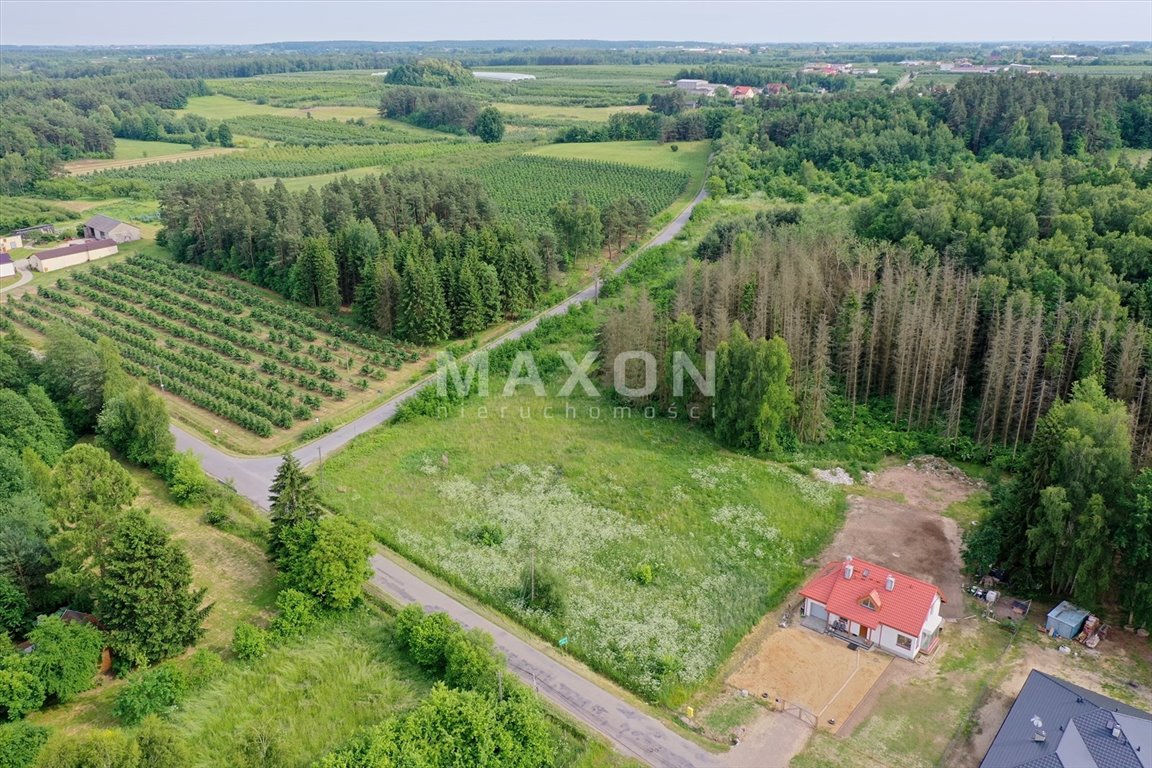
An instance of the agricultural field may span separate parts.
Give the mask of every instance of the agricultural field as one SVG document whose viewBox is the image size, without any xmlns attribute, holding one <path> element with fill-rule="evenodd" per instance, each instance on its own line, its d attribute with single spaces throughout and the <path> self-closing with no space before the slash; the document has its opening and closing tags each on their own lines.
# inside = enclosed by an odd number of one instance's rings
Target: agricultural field
<svg viewBox="0 0 1152 768">
<path fill-rule="evenodd" d="M 0 196 L 0 231 L 6 233 L 13 229 L 44 223 L 54 223 L 68 220 L 73 216 L 72 212 L 59 204 L 33 198 Z"/>
<path fill-rule="evenodd" d="M 549 145 L 532 150 L 529 154 L 545 157 L 628 164 L 686 173 L 701 182 L 711 147 L 709 141 L 683 142 L 672 144 L 664 144 L 652 141 L 630 141 L 624 142 L 567 143 Z"/>
<path fill-rule="evenodd" d="M 305 109 L 328 105 L 370 108 L 374 112 L 380 97 L 381 79 L 364 70 L 348 71 L 310 72 L 264 75 L 248 78 L 211 79 L 206 82 L 216 96 L 190 99 L 187 111 L 213 118 L 226 119 L 235 115 L 227 112 L 224 99 L 251 102 L 258 108 L 267 105 Z M 210 103 L 202 99 L 214 99 Z"/>
<path fill-rule="evenodd" d="M 4 313 L 20 324 L 42 334 L 52 322 L 63 322 L 87 337 L 108 336 L 118 345 L 129 373 L 147 380 L 177 402 L 173 412 L 233 449 L 253 446 L 252 438 L 295 437 L 311 426 L 359 407 L 406 381 L 405 368 L 419 359 L 416 352 L 275 298 L 241 282 L 152 256 L 136 254 L 111 269 L 99 265 L 73 274 L 5 306 Z M 98 321 L 99 333 L 93 329 L 93 317 Z M 203 424 L 205 413 L 214 417 Z"/>
<path fill-rule="evenodd" d="M 87 177 L 84 182 L 97 186 L 106 182 L 135 181 L 155 190 L 168 183 L 192 180 L 225 179 L 244 180 L 273 177 L 292 177 L 331 173 L 370 166 L 378 168 L 393 166 L 414 160 L 446 155 L 465 150 L 470 143 L 461 141 L 439 141 L 414 144 L 306 147 L 275 146 L 208 158 L 101 171 Z"/>
<path fill-rule="evenodd" d="M 557 203 L 569 199 L 577 190 L 592 206 L 603 207 L 618 197 L 635 196 L 643 199 L 652 215 L 664 210 L 683 194 L 690 179 L 687 173 L 619 163 L 564 159 L 526 154 L 487 164 L 475 170 L 472 175 L 484 183 L 493 199 L 504 213 L 530 226 L 539 226 L 548 222 L 550 209 Z"/>
<path fill-rule="evenodd" d="M 550 105 L 592 107 L 622 107 L 636 104 L 640 93 L 650 93 L 660 89 L 681 69 L 681 65 L 671 64 L 650 65 L 599 65 L 483 67 L 486 71 L 504 71 L 535 75 L 536 79 L 511 82 L 477 81 L 470 89 L 495 102 L 534 105 Z"/>
<path fill-rule="evenodd" d="M 397 121 L 376 119 L 363 125 L 338 121 L 334 118 L 326 119 L 312 119 L 266 115 L 234 117 L 229 123 L 232 130 L 248 136 L 296 146 L 324 146 L 340 144 L 351 145 L 408 143 L 449 138 L 444 134 L 413 127 Z"/>
<path fill-rule="evenodd" d="M 774 463 L 723 451 L 703 432 L 663 420 L 613 413 L 611 401 L 588 398 L 533 397 L 528 394 L 473 401 L 449 419 L 418 417 L 359 438 L 325 464 L 325 502 L 333 509 L 366 522 L 383 543 L 514 618 L 552 642 L 568 636 L 567 650 L 644 697 L 675 704 L 709 678 L 740 638 L 797 585 L 804 572 L 801 561 L 820 552 L 842 519 L 842 498 L 837 490 Z M 533 567 L 553 579 L 564 607 L 550 612 L 530 606 L 522 576 Z"/>
</svg>

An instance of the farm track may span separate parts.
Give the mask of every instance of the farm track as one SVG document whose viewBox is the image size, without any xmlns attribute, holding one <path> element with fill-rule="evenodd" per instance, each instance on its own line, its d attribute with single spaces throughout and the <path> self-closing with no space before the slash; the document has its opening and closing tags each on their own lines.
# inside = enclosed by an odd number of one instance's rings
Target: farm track
<svg viewBox="0 0 1152 768">
<path fill-rule="evenodd" d="M 241 151 L 243 148 L 233 148 L 216 147 L 154 157 L 114 160 L 79 160 L 64 164 L 65 170 L 71 175 L 79 176 L 106 170 L 121 169 L 166 162 L 174 162 L 216 156 Z"/>
<path fill-rule="evenodd" d="M 735 755 L 712 755 L 592 679 L 576 671 L 498 625 L 482 617 L 419 576 L 411 566 L 405 567 L 394 557 L 372 557 L 373 585 L 399 604 L 418 602 L 432 609 L 442 610 L 467 627 L 478 626 L 493 635 L 498 648 L 506 655 L 511 669 L 522 678 L 534 680 L 543 696 L 576 719 L 601 733 L 622 753 L 659 768 L 705 768 L 756 764 L 734 762 Z M 269 486 L 281 461 L 281 456 L 240 457 L 227 454 L 198 437 L 172 425 L 178 451 L 191 449 L 199 456 L 206 472 L 221 481 L 230 482 L 237 492 L 267 510 Z M 321 438 L 292 452 L 305 466 L 333 453 L 357 436 L 385 423 L 394 415 L 401 404 L 435 382 L 435 376 L 428 376 L 377 408 Z M 544 318 L 563 314 L 573 307 L 596 297 L 597 286 L 593 283 L 485 345 L 481 350 L 490 350 L 530 333 Z M 672 221 L 637 252 L 614 268 L 616 275 L 625 270 L 634 257 L 648 249 L 669 242 L 683 229 L 696 205 L 707 195 L 703 188 L 689 205 Z"/>
</svg>

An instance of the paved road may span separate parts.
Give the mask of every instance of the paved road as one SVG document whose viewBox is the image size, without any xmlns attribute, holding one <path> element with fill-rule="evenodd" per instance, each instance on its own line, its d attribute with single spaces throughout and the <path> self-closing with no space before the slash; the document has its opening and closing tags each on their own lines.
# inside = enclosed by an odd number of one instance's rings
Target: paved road
<svg viewBox="0 0 1152 768">
<path fill-rule="evenodd" d="M 509 667 L 527 684 L 535 688 L 539 694 L 611 740 L 620 752 L 661 768 L 708 768 L 724 765 L 723 758 L 709 753 L 669 729 L 661 722 L 625 703 L 615 696 L 433 587 L 389 558 L 377 554 L 370 560 L 374 572 L 373 583 L 404 603 L 418 602 L 428 611 L 443 611 L 467 628 L 478 628 L 493 636 L 497 647 L 505 654 Z"/>
<path fill-rule="evenodd" d="M 0 293 L 4 293 L 13 290 L 26 284 L 31 281 L 33 277 L 29 263 L 27 259 L 14 262 L 14 266 L 18 274 L 20 274 L 20 278 L 17 282 L 0 289 Z"/>
<path fill-rule="evenodd" d="M 603 734 L 622 752 L 659 768 L 713 768 L 732 763 L 701 749 L 654 718 L 638 710 L 556 660 L 479 615 L 386 557 L 372 557 L 373 584 L 402 603 L 417 602 L 432 610 L 442 610 L 467 627 L 479 627 L 493 636 L 515 673 L 572 716 Z M 268 489 L 280 461 L 280 456 L 236 457 L 173 425 L 178 450 L 192 449 L 200 458 L 206 472 L 219 480 L 230 481 L 238 492 L 266 509 L 268 505 Z M 400 404 L 434 382 L 431 375 L 362 417 L 293 452 L 304 465 L 336 451 L 357 436 L 382 424 L 393 416 Z M 514 328 L 483 347 L 488 350 L 532 332 L 543 318 L 564 313 L 575 305 L 596 298 L 597 287 L 594 283 L 530 320 Z M 684 228 L 695 206 L 706 196 L 703 189 L 689 206 L 640 251 L 669 242 Z M 627 259 L 613 269 L 617 275 L 629 264 Z"/>
</svg>

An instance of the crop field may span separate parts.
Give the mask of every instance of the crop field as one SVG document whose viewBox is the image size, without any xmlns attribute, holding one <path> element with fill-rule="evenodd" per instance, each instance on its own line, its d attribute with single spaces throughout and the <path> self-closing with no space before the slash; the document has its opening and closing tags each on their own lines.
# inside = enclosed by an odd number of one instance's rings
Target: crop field
<svg viewBox="0 0 1152 768">
<path fill-rule="evenodd" d="M 302 108 L 330 105 L 368 107 L 374 111 L 380 100 L 381 78 L 372 76 L 371 72 L 364 70 L 353 71 L 311 72 L 265 75 L 247 78 L 208 79 L 208 85 L 216 95 L 210 98 L 219 100 L 223 97 L 250 102 L 259 102 L 256 106 L 269 105 Z M 228 118 L 235 115 L 218 111 L 214 114 L 205 114 L 201 99 L 191 99 L 187 110 L 208 117 Z M 211 103 L 213 107 L 224 102 Z"/>
<path fill-rule="evenodd" d="M 664 87 L 663 83 L 673 77 L 682 66 L 674 64 L 658 65 L 586 65 L 558 66 L 482 67 L 487 71 L 508 71 L 534 75 L 536 79 L 511 82 L 477 81 L 472 90 L 496 102 L 538 105 L 565 105 L 589 107 L 606 107 L 636 105 L 640 92 L 650 93 Z"/>
<path fill-rule="evenodd" d="M 32 198 L 0 196 L 0 231 L 7 232 L 13 229 L 45 223 L 54 223 L 68 220 L 74 215 L 71 211 L 60 205 Z"/>
<path fill-rule="evenodd" d="M 164 162 L 182 161 L 217 156 L 239 151 L 238 148 L 210 147 L 194 150 L 188 145 L 171 144 L 163 142 L 134 142 L 138 144 L 161 144 L 171 147 L 179 146 L 181 150 L 157 150 L 157 154 L 149 155 L 147 150 L 137 149 L 125 153 L 136 157 L 121 157 L 120 144 L 131 140 L 117 139 L 116 159 L 88 159 L 73 161 L 65 164 L 63 168 L 73 175 L 83 175 L 105 170 L 129 168 Z"/>
<path fill-rule="evenodd" d="M 310 146 L 384 144 L 409 143 L 448 138 L 446 134 L 416 128 L 397 121 L 375 120 L 363 125 L 338 121 L 334 119 L 312 119 L 266 115 L 234 117 L 229 123 L 231 129 L 242 134 L 290 145 Z"/>
<path fill-rule="evenodd" d="M 384 339 L 357 331 L 338 321 L 325 319 L 303 308 L 270 298 L 266 293 L 236 281 L 195 268 L 144 255 L 134 255 L 113 269 L 97 266 L 74 274 L 4 307 L 12 320 L 41 333 L 53 322 L 63 322 L 91 340 L 102 334 L 112 339 L 124 357 L 127 370 L 169 394 L 263 439 L 281 430 L 299 430 L 344 410 L 354 403 L 377 396 L 384 381 L 418 357 L 415 352 Z"/>
<path fill-rule="evenodd" d="M 414 160 L 440 156 L 466 149 L 470 143 L 458 141 L 439 141 L 415 144 L 306 147 L 274 146 L 214 157 L 101 171 L 90 175 L 87 180 L 96 185 L 103 181 L 131 180 L 140 181 L 157 189 L 165 183 L 219 179 L 244 180 L 271 177 L 292 177 L 331 173 L 365 167 L 387 167 Z"/>
<path fill-rule="evenodd" d="M 528 225 L 535 226 L 547 223 L 550 209 L 557 203 L 571 198 L 572 194 L 578 191 L 594 206 L 603 207 L 618 197 L 633 196 L 643 199 L 653 215 L 669 207 L 684 191 L 691 177 L 686 173 L 627 164 L 565 159 L 526 154 L 480 166 L 471 174 L 484 183 L 493 199 L 504 213 Z"/>
<path fill-rule="evenodd" d="M 543 127 L 564 127 L 582 123 L 606 123 L 612 114 L 624 111 L 644 111 L 646 107 L 634 105 L 624 106 L 592 107 L 539 104 L 498 103 L 493 105 L 502 112 L 507 124 Z"/>
<path fill-rule="evenodd" d="M 697 179 L 702 176 L 712 144 L 708 141 L 682 142 L 674 144 L 663 144 L 652 141 L 630 141 L 626 142 L 608 142 L 552 144 L 532 150 L 529 154 L 553 158 L 581 160 L 628 164 L 686 173 Z M 671 146 L 676 146 L 677 150 L 673 151 Z"/>
<path fill-rule="evenodd" d="M 558 399 L 520 396 L 483 401 L 490 409 L 484 416 L 472 404 L 450 419 L 419 418 L 360 437 L 325 464 L 326 504 L 369 524 L 382 542 L 511 616 L 553 642 L 567 635 L 571 652 L 644 697 L 672 702 L 707 680 L 738 640 L 801 580 L 803 560 L 819 552 L 841 520 L 839 492 L 779 465 L 722 451 L 703 432 L 636 413 L 632 418 L 614 418 L 610 402 L 585 398 Z M 558 579 L 566 608 L 558 614 L 528 607 L 521 574 L 532 564 Z M 588 409 L 601 408 L 598 419 Z"/>
</svg>

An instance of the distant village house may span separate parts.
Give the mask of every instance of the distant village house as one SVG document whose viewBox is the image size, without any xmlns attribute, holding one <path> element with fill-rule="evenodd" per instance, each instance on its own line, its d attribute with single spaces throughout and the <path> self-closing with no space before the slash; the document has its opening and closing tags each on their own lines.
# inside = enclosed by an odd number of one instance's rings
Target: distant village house
<svg viewBox="0 0 1152 768">
<path fill-rule="evenodd" d="M 23 239 L 21 235 L 17 234 L 13 234 L 8 236 L 0 236 L 0 251 L 11 251 L 11 250 L 23 247 Z"/>
<path fill-rule="evenodd" d="M 15 276 L 15 267 L 12 259 L 9 253 L 4 250 L 0 250 L 0 279 Z"/>
<path fill-rule="evenodd" d="M 110 217 L 98 214 L 89 219 L 84 225 L 84 234 L 85 238 L 101 240 L 112 240 L 117 243 L 122 243 L 134 241 L 141 239 L 141 231 L 135 227 Z"/>
</svg>

